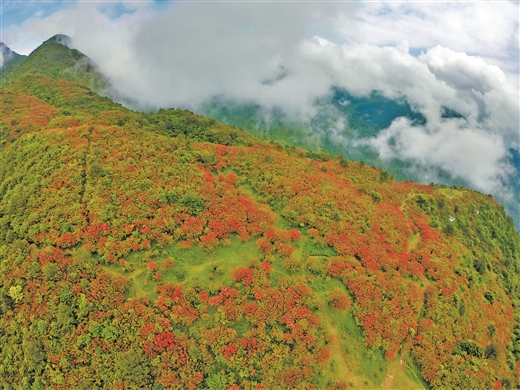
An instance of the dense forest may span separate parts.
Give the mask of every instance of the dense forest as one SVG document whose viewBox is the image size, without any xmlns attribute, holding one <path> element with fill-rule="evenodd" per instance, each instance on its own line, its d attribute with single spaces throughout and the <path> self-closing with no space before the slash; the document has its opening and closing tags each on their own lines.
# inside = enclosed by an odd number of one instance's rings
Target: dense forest
<svg viewBox="0 0 520 390">
<path fill-rule="evenodd" d="M 171 109 L 150 113 L 132 111 L 99 94 L 108 84 L 87 57 L 62 45 L 63 37 L 53 37 L 5 73 L 1 91 L 0 236 L 0 376 L 4 389 L 118 389 L 220 389 L 479 388 L 496 389 L 517 387 L 520 375 L 520 237 L 511 219 L 491 197 L 465 188 L 397 182 L 386 172 L 346 158 L 263 141 L 236 128 L 181 110 Z"/>
</svg>

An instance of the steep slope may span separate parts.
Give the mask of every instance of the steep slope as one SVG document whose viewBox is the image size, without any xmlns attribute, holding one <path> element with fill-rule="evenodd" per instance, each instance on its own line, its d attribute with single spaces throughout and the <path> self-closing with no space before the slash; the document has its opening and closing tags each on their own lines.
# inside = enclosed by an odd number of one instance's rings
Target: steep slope
<svg viewBox="0 0 520 390">
<path fill-rule="evenodd" d="M 97 69 L 96 65 L 86 56 L 80 52 L 74 49 L 70 49 L 66 46 L 70 43 L 70 38 L 65 35 L 58 34 L 46 41 L 29 55 L 13 67 L 10 72 L 5 75 L 5 83 L 8 85 L 28 74 L 42 74 L 50 77 L 56 79 L 72 81 L 96 91 L 100 91 L 107 87 L 107 81 Z"/>
<path fill-rule="evenodd" d="M 73 83 L 30 72 L 2 91 L 6 117 L 0 174 L 0 324 L 0 376 L 7 388 L 227 388 L 411 388 L 488 388 L 517 386 L 520 356 L 519 309 L 520 238 L 501 206 L 487 196 L 465 189 L 394 182 L 386 172 L 340 158 L 257 140 L 241 131 L 180 110 L 164 110 L 154 114 L 132 112 Z"/>
<path fill-rule="evenodd" d="M 93 88 L 99 88 L 106 86 L 102 76 L 97 73 L 95 64 L 91 64 L 87 57 L 75 50 L 70 49 L 61 43 L 66 37 L 58 35 L 45 42 L 30 55 L 27 59 L 16 65 L 8 79 L 8 87 L 1 90 L 2 98 L 0 125 L 0 142 L 11 141 L 26 132 L 56 126 L 64 126 L 68 123 L 86 123 L 117 124 L 121 126 L 130 121 L 136 126 L 172 136 L 182 133 L 187 137 L 222 143 L 227 145 L 244 144 L 252 145 L 259 140 L 232 127 L 223 125 L 213 120 L 201 117 L 185 110 L 160 110 L 156 113 L 143 113 L 137 114 L 106 97 L 93 92 Z M 90 64 L 84 69 L 84 63 Z"/>
</svg>

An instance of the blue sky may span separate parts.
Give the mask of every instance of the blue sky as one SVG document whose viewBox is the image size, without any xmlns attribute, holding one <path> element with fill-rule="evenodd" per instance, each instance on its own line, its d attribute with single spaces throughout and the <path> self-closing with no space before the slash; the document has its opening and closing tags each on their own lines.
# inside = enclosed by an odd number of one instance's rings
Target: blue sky
<svg viewBox="0 0 520 390">
<path fill-rule="evenodd" d="M 35 1 L 13 0 L 2 0 L 2 23 L 4 28 L 14 25 L 20 25 L 26 20 L 32 18 L 45 18 L 59 11 L 76 8 L 78 1 L 70 0 L 54 0 L 50 1 L 44 0 Z M 103 13 L 107 15 L 112 19 L 116 19 L 127 13 L 132 13 L 136 10 L 129 7 L 122 2 L 116 1 L 98 2 L 100 1 L 92 1 L 90 2 L 99 4 L 99 10 Z M 165 4 L 163 2 L 155 0 L 149 3 Z M 81 2 L 89 2 L 84 0 Z"/>
<path fill-rule="evenodd" d="M 2 1 L 2 23 L 3 29 L 12 25 L 20 25 L 27 19 L 34 17 L 46 17 L 56 12 L 65 8 L 71 8 L 75 6 L 74 2 L 52 1 L 54 2 L 32 1 L 31 2 L 18 0 L 19 1 Z"/>
<path fill-rule="evenodd" d="M 118 1 L 82 0 L 83 1 L 70 0 L 1 0 L 1 23 L 2 29 L 1 34 L 3 40 L 4 31 L 12 27 L 17 27 L 22 26 L 25 21 L 32 19 L 44 19 L 54 14 L 67 10 L 72 10 L 76 9 L 79 3 L 88 3 L 95 4 L 101 13 L 107 15 L 110 19 L 115 20 L 126 14 L 131 14 L 137 11 L 135 5 L 146 5 L 147 8 L 158 12 L 168 7 L 174 2 L 169 0 L 142 0 Z M 29 54 L 30 49 L 34 49 L 40 42 L 36 39 L 27 39 L 26 42 L 20 42 L 18 51 L 22 54 Z M 11 44 L 17 46 L 16 41 Z"/>
<path fill-rule="evenodd" d="M 34 0 L 30 1 L 24 0 L 2 0 L 2 21 L 4 28 L 13 25 L 20 25 L 26 20 L 34 17 L 39 18 L 43 18 L 61 10 L 76 8 L 78 1 L 72 0 Z M 116 19 L 126 13 L 131 13 L 135 12 L 135 8 L 131 7 L 131 3 L 145 3 L 158 10 L 169 5 L 173 1 L 167 0 L 148 0 L 128 2 L 116 1 L 82 0 L 83 3 L 88 2 L 99 4 L 99 9 L 112 18 Z"/>
</svg>

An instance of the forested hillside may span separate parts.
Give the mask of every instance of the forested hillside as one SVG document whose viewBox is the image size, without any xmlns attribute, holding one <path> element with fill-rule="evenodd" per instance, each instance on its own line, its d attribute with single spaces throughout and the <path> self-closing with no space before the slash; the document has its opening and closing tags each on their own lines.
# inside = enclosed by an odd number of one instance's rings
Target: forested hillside
<svg viewBox="0 0 520 390">
<path fill-rule="evenodd" d="M 448 169 L 396 155 L 391 158 L 376 147 L 374 142 L 400 120 L 406 120 L 418 133 L 429 122 L 425 116 L 411 107 L 406 98 L 392 99 L 386 98 L 380 91 L 373 91 L 367 96 L 356 96 L 339 87 L 332 87 L 328 94 L 315 100 L 312 107 L 315 112 L 310 118 L 287 114 L 279 107 L 269 108 L 253 102 L 228 100 L 221 96 L 210 99 L 198 109 L 198 113 L 229 125 L 235 126 L 263 139 L 310 150 L 323 150 L 333 154 L 345 154 L 351 160 L 365 163 L 385 170 L 397 180 L 402 181 L 410 180 L 424 184 L 433 182 L 445 185 L 475 188 L 473 184 L 463 177 L 455 175 Z M 518 149 L 514 143 L 508 146 L 508 155 L 505 159 L 511 164 L 512 174 L 503 180 L 504 192 L 487 189 L 497 196 L 496 200 L 504 206 L 507 213 L 513 218 L 516 227 L 520 232 L 520 162 Z M 469 122 L 462 114 L 448 107 L 441 107 L 439 118 L 447 126 L 458 121 Z M 399 141 L 395 139 L 391 146 L 399 145 Z"/>
<path fill-rule="evenodd" d="M 185 111 L 170 109 L 152 113 L 135 112 L 98 95 L 84 80 L 103 80 L 91 69 L 67 71 L 78 54 L 52 39 L 33 52 L 48 60 L 45 66 L 30 68 L 33 54 L 13 69 L 7 86 L 1 89 L 0 240 L 0 376 L 4 389 L 121 388 L 235 389 L 458 388 L 513 388 L 519 384 L 520 362 L 520 237 L 511 219 L 491 197 L 466 189 L 394 181 L 386 172 L 337 156 L 263 141 L 236 129 Z"/>
</svg>

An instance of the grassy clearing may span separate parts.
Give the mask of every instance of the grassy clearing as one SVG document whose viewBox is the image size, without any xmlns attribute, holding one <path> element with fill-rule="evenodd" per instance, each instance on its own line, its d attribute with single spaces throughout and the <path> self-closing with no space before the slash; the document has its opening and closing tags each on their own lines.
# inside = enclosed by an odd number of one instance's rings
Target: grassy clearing
<svg viewBox="0 0 520 390">
<path fill-rule="evenodd" d="M 421 382 L 419 378 L 414 378 L 414 370 L 406 360 L 399 357 L 390 363 L 388 369 L 387 375 L 383 384 L 383 389 L 425 389 L 425 386 Z"/>
<path fill-rule="evenodd" d="M 358 389 L 367 389 L 380 387 L 385 380 L 388 370 L 388 362 L 380 351 L 372 351 L 366 348 L 361 330 L 356 323 L 352 311 L 343 312 L 335 310 L 328 304 L 327 294 L 329 290 L 340 287 L 344 288 L 343 284 L 337 279 L 323 278 L 315 281 L 312 285 L 320 300 L 321 306 L 320 314 L 323 326 L 328 336 L 328 347 L 331 353 L 331 357 L 323 372 L 326 385 L 331 385 L 340 383 L 348 387 Z"/>
<path fill-rule="evenodd" d="M 352 310 L 344 312 L 333 309 L 328 302 L 328 292 L 335 288 L 346 289 L 341 281 L 335 278 L 325 277 L 317 277 L 310 284 L 317 295 L 320 307 L 320 315 L 324 329 L 327 334 L 328 346 L 331 354 L 331 358 L 325 367 L 322 374 L 325 385 L 330 386 L 340 383 L 348 387 L 358 389 L 366 389 L 380 387 L 386 376 L 388 363 L 380 351 L 370 351 L 364 344 L 364 338 L 361 330 L 356 323 Z"/>
<path fill-rule="evenodd" d="M 413 373 L 406 363 L 401 364 L 399 358 L 389 363 L 379 350 L 373 351 L 365 347 L 362 331 L 356 323 L 352 311 L 342 312 L 332 309 L 328 302 L 328 292 L 332 289 L 345 289 L 343 283 L 335 278 L 326 277 L 324 273 L 312 274 L 308 269 L 308 261 L 323 265 L 330 256 L 337 255 L 331 248 L 316 246 L 310 238 L 303 234 L 300 240 L 292 243 L 295 249 L 289 262 L 277 256 L 273 262 L 271 280 L 275 286 L 281 277 L 306 281 L 316 294 L 318 307 L 323 327 L 327 335 L 328 346 L 331 356 L 319 376 L 322 384 L 326 387 L 341 383 L 348 387 L 357 389 L 384 388 L 401 388 L 414 389 L 423 388 L 419 381 L 413 379 Z M 243 265 L 249 266 L 261 257 L 254 239 L 244 243 L 236 237 L 232 237 L 228 246 L 220 246 L 209 253 L 199 247 L 183 249 L 174 244 L 159 251 L 136 252 L 129 255 L 124 264 L 113 264 L 103 267 L 105 271 L 128 278 L 131 283 L 125 298 L 147 296 L 152 302 L 157 299 L 156 286 L 167 282 L 182 283 L 186 286 L 198 285 L 202 287 L 230 285 L 234 284 L 229 271 Z M 151 260 L 157 264 L 157 269 L 153 271 L 149 270 L 147 264 Z M 164 267 L 166 259 L 172 259 L 173 265 L 169 270 Z M 410 247 L 414 246 L 419 238 L 413 235 L 410 239 Z M 239 333 L 250 330 L 250 325 L 243 322 L 244 329 L 239 329 Z"/>
<path fill-rule="evenodd" d="M 447 187 L 443 187 L 439 188 L 436 188 L 435 191 L 444 195 L 451 199 L 452 198 L 458 198 L 463 196 L 465 192 L 465 191 L 453 188 Z"/>
<path fill-rule="evenodd" d="M 319 246 L 315 244 L 312 240 L 306 239 L 304 243 L 303 249 L 303 253 L 308 255 L 311 256 L 337 256 L 338 254 L 334 248 L 327 246 Z"/>
<path fill-rule="evenodd" d="M 278 218 L 277 219 L 275 226 L 276 228 L 285 230 L 294 229 L 295 227 L 295 225 L 287 219 L 281 216 L 277 215 Z M 300 231 L 303 233 L 303 232 L 301 229 Z"/>
<path fill-rule="evenodd" d="M 412 234 L 408 239 L 408 252 L 409 252 L 414 249 L 418 248 L 421 240 L 420 234 Z"/>
<path fill-rule="evenodd" d="M 136 252 L 129 255 L 124 265 L 114 264 L 103 267 L 105 271 L 128 278 L 131 283 L 126 298 L 146 296 L 154 302 L 157 297 L 155 286 L 169 282 L 182 283 L 187 286 L 195 284 L 208 286 L 212 283 L 223 285 L 234 283 L 229 275 L 231 270 L 241 265 L 248 265 L 252 260 L 260 258 L 255 240 L 251 240 L 246 243 L 240 242 L 238 238 L 233 237 L 229 246 L 222 246 L 209 253 L 198 247 L 183 249 L 175 245 L 168 246 L 151 257 L 149 252 Z M 157 271 L 151 271 L 146 267 L 149 260 L 156 262 L 158 266 Z M 165 259 L 172 259 L 173 266 L 170 270 L 163 267 Z M 160 273 L 160 278 L 156 278 L 156 273 Z"/>
</svg>

